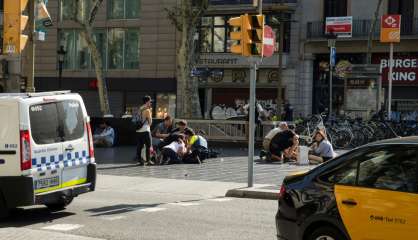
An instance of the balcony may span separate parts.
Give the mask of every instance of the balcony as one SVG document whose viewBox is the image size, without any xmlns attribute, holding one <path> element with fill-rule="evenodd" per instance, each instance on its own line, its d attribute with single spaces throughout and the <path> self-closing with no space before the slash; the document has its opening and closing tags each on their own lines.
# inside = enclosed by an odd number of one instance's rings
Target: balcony
<svg viewBox="0 0 418 240">
<path fill-rule="evenodd" d="M 239 4 L 246 5 L 251 5 L 253 4 L 253 0 L 209 0 L 209 4 L 212 5 L 241 5 Z M 294 4 L 297 3 L 297 0 L 263 0 L 263 4 L 286 4 L 290 3 Z"/>
<path fill-rule="evenodd" d="M 363 38 L 367 38 L 370 30 L 372 19 L 353 19 L 352 38 L 362 39 Z M 324 21 L 317 21 L 313 22 L 307 22 L 307 39 L 311 40 L 314 39 L 325 39 L 325 25 Z M 401 35 L 403 36 L 418 37 L 418 18 L 412 18 L 408 19 L 406 18 L 402 18 L 401 27 Z M 376 21 L 376 25 L 374 33 L 374 37 L 379 37 L 380 31 L 380 20 Z"/>
</svg>

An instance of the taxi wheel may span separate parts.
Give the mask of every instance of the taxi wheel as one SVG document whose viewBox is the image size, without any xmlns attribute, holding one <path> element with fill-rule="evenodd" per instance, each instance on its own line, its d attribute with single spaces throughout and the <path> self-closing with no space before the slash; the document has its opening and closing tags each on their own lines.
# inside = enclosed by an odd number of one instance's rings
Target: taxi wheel
<svg viewBox="0 0 418 240">
<path fill-rule="evenodd" d="M 46 204 L 47 208 L 51 211 L 58 211 L 63 210 L 73 201 L 73 197 L 65 197 L 54 203 L 50 203 Z"/>
<path fill-rule="evenodd" d="M 346 240 L 346 239 L 337 229 L 330 227 L 319 227 L 319 228 L 312 232 L 313 233 L 309 235 L 307 239 L 310 240 Z"/>
</svg>

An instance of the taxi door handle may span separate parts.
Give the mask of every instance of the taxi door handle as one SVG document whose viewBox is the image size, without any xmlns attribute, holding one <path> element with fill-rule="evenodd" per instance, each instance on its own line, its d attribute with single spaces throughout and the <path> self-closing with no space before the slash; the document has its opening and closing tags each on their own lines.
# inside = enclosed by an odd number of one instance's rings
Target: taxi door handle
<svg viewBox="0 0 418 240">
<path fill-rule="evenodd" d="M 354 200 L 352 199 L 344 199 L 346 200 L 342 200 L 342 203 L 346 205 L 352 206 L 356 206 L 357 204 L 358 203 Z"/>
</svg>

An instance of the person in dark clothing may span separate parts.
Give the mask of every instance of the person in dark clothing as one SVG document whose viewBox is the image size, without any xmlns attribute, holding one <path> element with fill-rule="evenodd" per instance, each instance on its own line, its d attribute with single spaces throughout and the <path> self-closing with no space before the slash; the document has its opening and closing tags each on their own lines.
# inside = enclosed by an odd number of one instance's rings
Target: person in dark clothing
<svg viewBox="0 0 418 240">
<path fill-rule="evenodd" d="M 293 121 L 293 107 L 291 105 L 287 100 L 284 106 L 284 119 L 282 120 L 287 121 Z"/>
<path fill-rule="evenodd" d="M 151 135 L 152 113 L 151 107 L 152 101 L 150 96 L 144 96 L 143 99 L 143 105 L 139 109 L 137 115 L 133 118 L 133 122 L 134 122 L 137 128 L 136 132 L 137 134 L 137 153 L 136 158 L 140 165 L 151 165 L 155 164 L 151 160 L 150 154 L 151 148 Z M 145 146 L 145 153 L 146 157 L 145 162 L 141 155 L 144 144 Z"/>
<path fill-rule="evenodd" d="M 177 139 L 178 139 L 178 135 L 183 134 L 185 130 L 186 128 L 187 130 L 187 121 L 183 120 L 181 120 L 176 123 L 176 125 L 177 127 L 171 131 L 167 137 L 161 142 L 160 142 L 157 147 L 160 151 L 164 146 L 166 146 L 171 143 Z"/>
<path fill-rule="evenodd" d="M 272 156 L 272 160 L 283 161 L 284 159 L 284 155 L 289 156 L 291 155 L 290 150 L 298 146 L 298 137 L 296 133 L 294 131 L 290 130 L 283 130 L 285 131 L 278 132 L 272 139 L 270 144 L 270 148 L 269 150 Z"/>
<path fill-rule="evenodd" d="M 208 146 L 207 140 L 203 137 L 199 135 L 196 135 L 194 131 L 191 129 L 185 129 L 185 134 L 187 142 L 187 152 L 188 154 L 184 157 L 183 162 L 188 163 L 200 163 L 207 158 Z"/>
</svg>

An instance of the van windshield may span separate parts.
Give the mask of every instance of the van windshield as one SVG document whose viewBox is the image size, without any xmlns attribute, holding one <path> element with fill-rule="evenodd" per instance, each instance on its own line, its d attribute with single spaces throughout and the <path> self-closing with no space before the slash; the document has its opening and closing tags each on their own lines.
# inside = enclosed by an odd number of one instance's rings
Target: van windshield
<svg viewBox="0 0 418 240">
<path fill-rule="evenodd" d="M 49 144 L 78 139 L 82 137 L 84 132 L 84 124 L 82 110 L 78 101 L 70 100 L 64 101 L 34 105 L 30 107 L 30 117 L 32 137 L 36 144 Z"/>
</svg>

